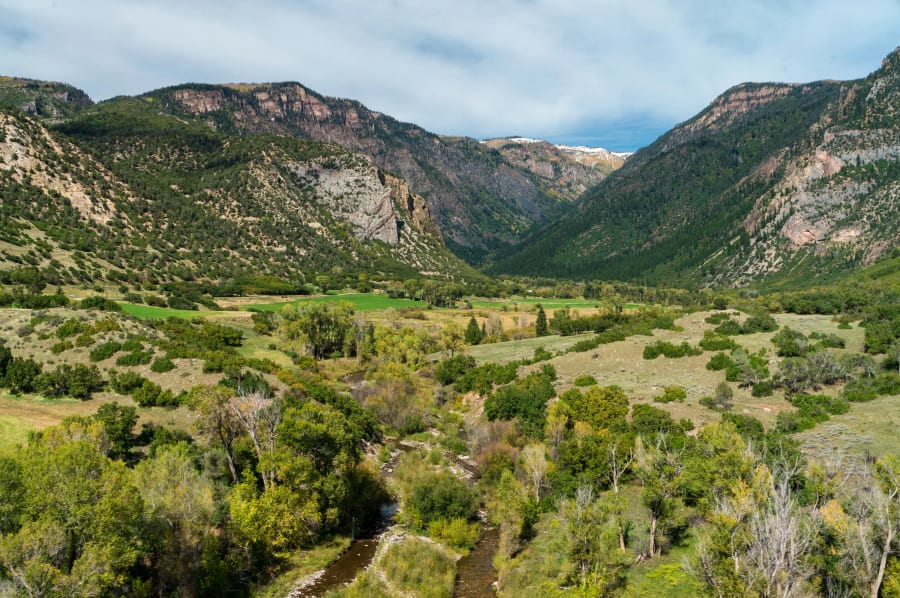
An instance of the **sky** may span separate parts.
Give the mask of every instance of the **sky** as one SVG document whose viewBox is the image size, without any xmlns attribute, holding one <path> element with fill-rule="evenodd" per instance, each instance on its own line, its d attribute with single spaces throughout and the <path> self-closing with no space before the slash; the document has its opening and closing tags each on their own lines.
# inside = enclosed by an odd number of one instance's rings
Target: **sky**
<svg viewBox="0 0 900 598">
<path fill-rule="evenodd" d="M 860 78 L 877 69 L 882 58 L 900 44 L 900 0 L 252 0 L 0 0 L 0 74 L 67 82 L 86 91 L 95 101 L 181 83 L 297 81 L 325 95 L 354 98 L 374 109 L 441 134 L 476 137 L 525 136 L 574 145 L 600 146 L 627 152 L 647 144 L 674 125 L 690 118 L 726 89 L 742 81 L 804 81 Z"/>
</svg>

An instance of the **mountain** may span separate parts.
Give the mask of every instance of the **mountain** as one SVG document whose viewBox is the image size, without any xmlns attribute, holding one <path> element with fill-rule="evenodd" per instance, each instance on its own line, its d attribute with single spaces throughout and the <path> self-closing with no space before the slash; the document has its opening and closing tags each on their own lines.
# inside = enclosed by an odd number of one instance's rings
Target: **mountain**
<svg viewBox="0 0 900 598">
<path fill-rule="evenodd" d="M 199 117 L 216 131 L 226 134 L 278 134 L 332 143 L 369 156 L 379 167 L 407 181 L 414 192 L 424 197 L 448 247 L 473 263 L 480 263 L 488 251 L 517 242 L 535 223 L 569 208 L 573 200 L 589 185 L 602 179 L 606 170 L 565 159 L 564 153 L 551 151 L 546 157 L 535 157 L 531 162 L 467 137 L 438 136 L 412 124 L 400 122 L 352 100 L 324 97 L 296 82 L 254 85 L 185 85 L 153 91 L 142 97 L 155 102 L 167 115 Z"/>
<path fill-rule="evenodd" d="M 823 81 L 805 84 L 745 83 L 726 91 L 698 115 L 682 123 L 627 160 L 623 167 L 584 195 L 575 210 L 538 230 L 494 266 L 496 271 L 580 278 L 584 277 L 712 285 L 741 285 L 760 280 L 807 279 L 867 264 L 890 251 L 900 239 L 900 47 L 885 59 L 881 68 L 864 79 L 843 82 Z"/>
<path fill-rule="evenodd" d="M 67 84 L 4 76 L 0 76 L 0 106 L 17 110 L 36 116 L 47 118 L 58 118 L 72 115 L 93 105 L 93 101 L 81 90 Z"/>
<path fill-rule="evenodd" d="M 509 163 L 532 173 L 541 179 L 547 190 L 563 198 L 577 197 L 602 180 L 611 172 L 622 166 L 627 155 L 614 153 L 602 148 L 578 147 L 552 144 L 546 141 L 520 137 L 485 139 L 482 144 L 500 153 Z"/>
<path fill-rule="evenodd" d="M 255 279 L 268 276 L 300 285 L 308 276 L 319 273 L 401 278 L 422 275 L 469 279 L 481 276 L 446 249 L 425 201 L 401 179 L 376 166 L 370 158 L 334 145 L 269 134 L 238 136 L 214 132 L 204 122 L 161 113 L 155 100 L 148 98 L 121 98 L 85 108 L 53 127 L 19 110 L 0 109 L 0 271 L 36 265 L 52 284 L 104 279 L 136 281 Z"/>
</svg>

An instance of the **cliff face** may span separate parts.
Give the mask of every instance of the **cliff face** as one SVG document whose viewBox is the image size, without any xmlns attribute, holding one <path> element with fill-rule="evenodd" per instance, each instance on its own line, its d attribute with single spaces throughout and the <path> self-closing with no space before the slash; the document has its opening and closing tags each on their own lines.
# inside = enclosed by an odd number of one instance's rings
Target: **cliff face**
<svg viewBox="0 0 900 598">
<path fill-rule="evenodd" d="M 824 274 L 869 263 L 900 244 L 900 88 L 900 49 L 886 58 L 881 68 L 865 79 L 845 82 L 828 81 L 803 84 L 745 83 L 726 91 L 695 117 L 681 124 L 627 160 L 625 165 L 584 196 L 574 213 L 563 217 L 523 243 L 521 249 L 503 262 L 501 268 L 507 271 L 726 285 L 741 285 L 762 279 L 814 279 Z"/>
<path fill-rule="evenodd" d="M 534 161 L 521 160 L 468 138 L 440 137 L 414 125 L 402 123 L 350 100 L 323 97 L 297 83 L 263 85 L 187 86 L 161 90 L 147 94 L 165 109 L 200 117 L 215 130 L 230 133 L 275 133 L 332 143 L 367 155 L 381 168 L 407 181 L 412 193 L 423 198 L 448 244 L 467 257 L 476 261 L 492 248 L 513 242 L 535 222 L 563 209 L 587 187 L 601 178 L 603 173 L 567 161 L 564 172 L 539 168 Z"/>
</svg>

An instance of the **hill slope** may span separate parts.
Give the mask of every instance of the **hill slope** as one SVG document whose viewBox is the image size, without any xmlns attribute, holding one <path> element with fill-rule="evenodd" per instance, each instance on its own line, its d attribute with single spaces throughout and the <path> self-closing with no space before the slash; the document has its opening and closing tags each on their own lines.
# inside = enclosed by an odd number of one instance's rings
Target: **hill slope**
<svg viewBox="0 0 900 598">
<path fill-rule="evenodd" d="M 214 132 L 202 123 L 161 114 L 151 100 L 125 98 L 93 107 L 53 129 L 21 112 L 0 109 L 0 271 L 27 266 L 39 266 L 51 283 L 105 279 L 134 281 L 250 278 L 269 275 L 301 284 L 309 274 L 366 272 L 373 276 L 407 277 L 421 274 L 455 278 L 479 275 L 447 250 L 422 198 L 410 192 L 406 183 L 375 166 L 369 158 L 335 146 L 273 135 L 229 136 Z"/>
<path fill-rule="evenodd" d="M 476 263 L 481 261 L 488 250 L 507 245 L 519 239 L 536 222 L 566 209 L 585 188 L 584 182 L 595 183 L 606 173 L 563 156 L 555 156 L 555 163 L 564 165 L 565 169 L 550 167 L 550 171 L 530 167 L 472 138 L 437 136 L 413 124 L 400 122 L 352 100 L 325 97 L 297 83 L 277 83 L 256 85 L 186 85 L 149 92 L 145 97 L 155 100 L 162 109 L 172 114 L 198 116 L 211 127 L 222 133 L 273 133 L 332 143 L 369 156 L 380 167 L 408 181 L 412 190 L 425 198 L 448 246 L 458 254 Z"/>
<path fill-rule="evenodd" d="M 623 167 L 585 195 L 576 210 L 531 236 L 495 267 L 499 271 L 562 276 L 730 285 L 789 277 L 809 277 L 872 262 L 900 242 L 900 91 L 900 49 L 885 59 L 882 68 L 863 80 L 801 84 L 741 84 L 727 91 L 696 117 L 681 124 L 629 159 Z"/>
</svg>

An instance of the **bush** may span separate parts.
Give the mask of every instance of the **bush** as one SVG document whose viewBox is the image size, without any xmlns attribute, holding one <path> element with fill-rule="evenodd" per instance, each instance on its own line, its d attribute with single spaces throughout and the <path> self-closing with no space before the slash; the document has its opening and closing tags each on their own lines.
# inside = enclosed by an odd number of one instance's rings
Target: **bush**
<svg viewBox="0 0 900 598">
<path fill-rule="evenodd" d="M 78 319 L 74 318 L 69 318 L 58 327 L 55 333 L 59 339 L 64 339 L 80 333 L 84 330 L 84 327 Z"/>
<path fill-rule="evenodd" d="M 475 545 L 480 535 L 480 525 L 477 523 L 471 523 L 462 518 L 457 518 L 450 520 L 440 519 L 431 522 L 428 527 L 428 532 L 430 537 L 438 541 L 457 549 L 461 549 L 465 551 L 471 550 Z"/>
<path fill-rule="evenodd" d="M 57 397 L 68 395 L 81 400 L 87 400 L 91 398 L 93 392 L 101 390 L 104 385 L 99 369 L 95 366 L 89 366 L 82 364 L 71 365 L 62 363 L 55 371 L 43 373 L 35 379 L 34 385 L 37 390 L 46 396 Z"/>
<path fill-rule="evenodd" d="M 119 372 L 113 369 L 109 371 L 110 387 L 117 393 L 123 395 L 129 395 L 137 389 L 141 387 L 143 383 L 148 380 L 136 372 L 130 371 Z"/>
<path fill-rule="evenodd" d="M 152 351 L 146 351 L 136 350 L 127 354 L 119 356 L 116 361 L 116 366 L 132 366 L 149 364 L 153 356 Z"/>
<path fill-rule="evenodd" d="M 120 350 L 122 349 L 122 344 L 116 341 L 108 341 L 96 346 L 89 352 L 89 359 L 94 362 L 102 361 L 110 357 Z"/>
<path fill-rule="evenodd" d="M 706 351 L 720 351 L 731 350 L 737 348 L 737 343 L 732 339 L 726 336 L 718 334 L 708 330 L 704 332 L 704 338 L 699 342 L 699 346 Z"/>
<path fill-rule="evenodd" d="M 729 313 L 724 312 L 719 313 L 715 313 L 710 315 L 705 318 L 705 322 L 709 324 L 716 325 L 721 324 L 730 319 Z"/>
<path fill-rule="evenodd" d="M 597 383 L 596 379 L 592 376 L 587 374 L 577 376 L 573 382 L 573 386 L 582 387 L 596 385 Z"/>
<path fill-rule="evenodd" d="M 416 484 L 406 502 L 405 508 L 417 524 L 427 527 L 432 521 L 461 519 L 467 521 L 475 518 L 479 504 L 479 498 L 476 491 L 450 473 L 430 474 Z"/>
<path fill-rule="evenodd" d="M 163 391 L 160 386 L 150 381 L 145 379 L 139 388 L 133 392 L 132 397 L 137 404 L 143 407 L 162 406 L 173 406 L 178 404 L 171 391 L 167 390 Z"/>
<path fill-rule="evenodd" d="M 122 307 L 115 302 L 100 296 L 93 296 L 83 299 L 78 305 L 79 308 L 87 310 L 97 310 L 115 312 L 122 312 Z"/>
<path fill-rule="evenodd" d="M 663 394 L 653 399 L 656 403 L 682 402 L 686 399 L 687 395 L 686 390 L 682 387 L 677 385 L 665 386 Z"/>
<path fill-rule="evenodd" d="M 706 369 L 714 371 L 719 371 L 734 367 L 735 363 L 729 356 L 724 353 L 716 353 L 706 365 Z"/>
<path fill-rule="evenodd" d="M 176 367 L 173 361 L 166 356 L 164 356 L 155 358 L 153 361 L 150 368 L 152 372 L 159 373 L 164 373 L 170 371 Z"/>
<path fill-rule="evenodd" d="M 475 362 L 474 358 L 464 355 L 456 355 L 456 356 L 446 359 L 438 363 L 435 367 L 435 379 L 444 386 L 455 382 L 463 376 L 470 370 L 475 367 Z"/>
<path fill-rule="evenodd" d="M 751 393 L 753 397 L 765 397 L 770 396 L 773 394 L 775 383 L 771 380 L 764 380 L 753 385 Z"/>
<path fill-rule="evenodd" d="M 33 392 L 36 378 L 41 374 L 41 366 L 32 359 L 26 358 L 15 357 L 8 363 L 4 379 L 4 384 L 9 387 L 13 394 L 19 394 L 25 392 Z"/>
<path fill-rule="evenodd" d="M 785 327 L 773 336 L 771 341 L 777 349 L 777 355 L 783 357 L 795 357 L 800 356 L 808 352 L 811 348 L 805 335 L 798 331 Z"/>
<path fill-rule="evenodd" d="M 666 341 L 657 341 L 657 342 L 644 348 L 643 354 L 643 358 L 648 360 L 657 358 L 660 355 L 670 358 L 678 358 L 688 356 L 694 356 L 702 354 L 703 350 L 697 347 L 694 347 L 683 341 L 680 345 L 675 345 Z"/>
<path fill-rule="evenodd" d="M 74 348 L 73 342 L 66 340 L 60 341 L 52 345 L 50 349 L 51 353 L 55 355 L 63 352 L 70 349 Z"/>
<path fill-rule="evenodd" d="M 714 329 L 714 332 L 720 335 L 732 336 L 741 334 L 742 330 L 741 326 L 738 322 L 728 319 Z"/>
</svg>

